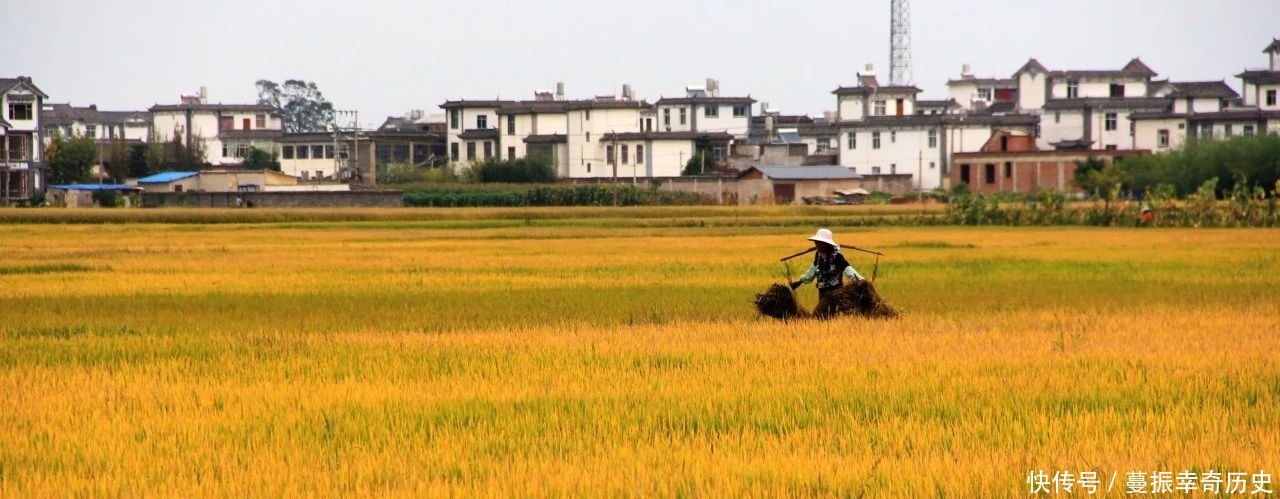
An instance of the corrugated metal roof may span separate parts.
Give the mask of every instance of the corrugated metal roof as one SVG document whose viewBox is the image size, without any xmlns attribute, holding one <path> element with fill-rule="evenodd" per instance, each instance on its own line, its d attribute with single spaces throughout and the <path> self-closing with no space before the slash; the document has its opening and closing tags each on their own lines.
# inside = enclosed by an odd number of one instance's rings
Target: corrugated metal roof
<svg viewBox="0 0 1280 499">
<path fill-rule="evenodd" d="M 146 177 L 138 179 L 137 183 L 166 183 L 187 178 L 198 175 L 198 172 L 162 172 Z"/>
<path fill-rule="evenodd" d="M 49 188 L 73 191 L 136 191 L 141 189 L 135 186 L 119 184 L 66 184 L 62 185 L 50 185 Z"/>
<path fill-rule="evenodd" d="M 840 166 L 801 166 L 797 167 L 787 166 L 756 166 L 754 167 L 768 177 L 780 180 L 820 180 L 843 179 L 857 179 L 861 177 L 846 167 Z"/>
</svg>

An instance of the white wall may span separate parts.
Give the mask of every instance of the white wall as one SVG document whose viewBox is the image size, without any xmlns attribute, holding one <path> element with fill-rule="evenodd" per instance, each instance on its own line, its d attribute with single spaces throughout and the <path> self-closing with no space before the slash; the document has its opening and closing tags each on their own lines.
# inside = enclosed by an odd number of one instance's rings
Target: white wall
<svg viewBox="0 0 1280 499">
<path fill-rule="evenodd" d="M 1045 110 L 1040 118 L 1041 135 L 1037 141 L 1037 146 L 1041 149 L 1052 149 L 1051 143 L 1063 140 L 1074 140 L 1082 138 L 1084 127 L 1084 116 L 1081 110 Z"/>
<path fill-rule="evenodd" d="M 1147 84 L 1145 79 L 1129 78 L 1110 79 L 1090 78 L 1080 78 L 1078 82 L 1078 93 L 1077 98 L 1105 98 L 1110 97 L 1110 85 L 1114 83 L 1123 84 L 1125 88 L 1125 97 L 1146 97 Z M 1067 99 L 1068 78 L 1056 78 L 1052 83 L 1051 94 L 1054 99 Z"/>
<path fill-rule="evenodd" d="M 637 132 L 638 128 L 640 109 L 579 109 L 568 112 L 567 145 L 567 157 L 571 177 L 612 177 L 612 169 L 605 164 L 605 145 L 600 139 L 606 133 Z"/>
<path fill-rule="evenodd" d="M 695 106 L 688 104 L 665 104 L 658 107 L 657 119 L 655 123 L 655 131 L 691 131 L 693 124 L 693 109 Z M 683 124 L 680 118 L 682 108 L 685 113 L 685 119 Z M 663 119 L 669 115 L 669 123 Z"/>
<path fill-rule="evenodd" d="M 922 173 L 923 177 L 913 180 L 925 189 L 932 189 L 941 186 L 941 164 L 944 130 L 938 130 L 935 145 L 931 147 L 928 142 L 929 128 L 889 128 L 873 129 L 861 128 L 845 128 L 838 137 L 839 165 L 851 168 L 858 174 L 866 175 L 875 173 L 875 167 L 880 167 L 879 174 L 909 174 L 915 176 Z M 850 150 L 849 146 L 849 133 L 857 134 L 856 147 Z M 880 132 L 880 149 L 874 148 L 874 132 Z"/>
<path fill-rule="evenodd" d="M 860 120 L 866 117 L 868 110 L 864 109 L 863 98 L 861 95 L 842 95 L 837 97 L 838 101 L 837 104 L 838 108 L 839 120 L 846 121 Z"/>
<path fill-rule="evenodd" d="M 1135 135 L 1132 148 L 1149 150 L 1153 152 L 1161 152 L 1180 148 L 1186 141 L 1187 133 L 1185 120 L 1171 118 L 1167 119 L 1149 119 L 1137 120 L 1135 126 Z M 1168 130 L 1169 142 L 1167 147 L 1160 147 L 1158 140 L 1159 130 Z"/>
<path fill-rule="evenodd" d="M 1047 76 L 1043 73 L 1037 72 L 1033 77 L 1029 70 L 1018 75 L 1017 86 L 1018 84 L 1018 102 L 1019 108 L 1025 111 L 1037 110 L 1043 107 L 1045 103 L 1045 92 L 1044 87 Z"/>
</svg>

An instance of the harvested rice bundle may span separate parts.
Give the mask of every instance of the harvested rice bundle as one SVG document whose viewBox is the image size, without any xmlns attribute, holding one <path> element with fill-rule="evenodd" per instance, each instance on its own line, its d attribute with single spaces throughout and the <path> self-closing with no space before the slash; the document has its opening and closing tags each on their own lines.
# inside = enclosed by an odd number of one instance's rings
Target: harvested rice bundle
<svg viewBox="0 0 1280 499">
<path fill-rule="evenodd" d="M 815 316 L 821 318 L 830 318 L 840 314 L 855 315 L 873 318 L 889 318 L 896 317 L 899 312 L 883 300 L 876 291 L 872 283 L 866 280 L 859 280 L 850 283 L 830 293 L 819 302 L 814 312 Z"/>
<path fill-rule="evenodd" d="M 799 308 L 792 290 L 787 286 L 780 284 L 773 284 L 763 293 L 757 294 L 754 302 L 759 313 L 777 319 L 786 320 L 809 315 Z"/>
</svg>

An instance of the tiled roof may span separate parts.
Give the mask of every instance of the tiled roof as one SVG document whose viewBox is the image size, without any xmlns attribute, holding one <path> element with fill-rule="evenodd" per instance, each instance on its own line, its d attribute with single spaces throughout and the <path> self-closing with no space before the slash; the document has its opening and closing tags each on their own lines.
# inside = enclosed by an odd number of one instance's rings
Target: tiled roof
<svg viewBox="0 0 1280 499">
<path fill-rule="evenodd" d="M 498 138 L 498 130 L 494 129 L 467 129 L 458 135 L 458 139 L 467 140 L 494 139 Z"/>
<path fill-rule="evenodd" d="M 1034 70 L 1039 73 L 1045 74 L 1049 72 L 1046 67 L 1041 64 L 1037 59 L 1032 58 L 1014 73 L 1015 80 L 1019 74 L 1030 70 Z"/>
<path fill-rule="evenodd" d="M 683 97 L 661 98 L 655 103 L 659 105 L 688 104 L 753 104 L 757 101 L 750 97 L 712 97 Z"/>
<path fill-rule="evenodd" d="M 151 121 L 151 114 L 145 111 L 100 111 L 94 107 L 77 107 L 64 103 L 45 103 L 40 112 L 42 126 L 55 126 L 81 122 L 89 124 L 128 124 L 132 122 L 141 122 L 149 125 Z"/>
<path fill-rule="evenodd" d="M 1194 113 L 1187 115 L 1187 121 L 1209 121 L 1232 120 L 1280 120 L 1280 111 L 1266 111 L 1258 109 L 1236 109 L 1214 112 L 1198 113 Z"/>
<path fill-rule="evenodd" d="M 937 107 L 956 108 L 960 107 L 959 103 L 954 99 L 938 100 L 929 100 L 919 99 L 915 101 L 916 107 Z"/>
<path fill-rule="evenodd" d="M 499 108 L 503 106 L 517 103 L 517 101 L 505 100 L 467 100 L 446 101 L 438 107 L 445 109 L 460 108 Z"/>
<path fill-rule="evenodd" d="M 1174 90 L 1169 96 L 1176 98 L 1182 97 L 1203 98 L 1234 98 L 1238 97 L 1238 93 L 1222 81 L 1200 81 L 1198 82 L 1171 82 Z"/>
<path fill-rule="evenodd" d="M 1246 82 L 1253 84 L 1273 84 L 1280 83 L 1280 71 L 1260 70 L 1247 70 L 1235 76 Z"/>
<path fill-rule="evenodd" d="M 279 112 L 274 106 L 263 104 L 218 104 L 160 104 L 154 105 L 148 110 L 154 113 L 159 112 L 183 112 L 189 109 L 193 111 L 224 112 L 263 112 L 278 116 Z"/>
<path fill-rule="evenodd" d="M 46 94 L 33 84 L 29 77 L 20 77 L 14 78 L 0 78 L 0 95 L 7 92 L 22 83 L 43 98 L 49 98 Z"/>
<path fill-rule="evenodd" d="M 723 132 L 638 132 L 606 133 L 601 136 L 601 141 L 624 140 L 696 140 L 704 137 L 712 141 L 723 141 L 732 140 L 733 135 Z"/>
<path fill-rule="evenodd" d="M 1163 98 L 1137 97 L 1125 98 L 1102 98 L 1055 99 L 1051 99 L 1044 104 L 1043 109 L 1048 110 L 1095 108 L 1104 109 L 1162 109 L 1168 107 L 1170 103 L 1169 99 Z"/>
<path fill-rule="evenodd" d="M 224 130 L 218 133 L 220 138 L 229 139 L 279 139 L 283 134 L 282 130 L 264 129 L 251 129 L 249 130 Z"/>
<path fill-rule="evenodd" d="M 838 95 L 863 95 L 880 93 L 883 94 L 897 94 L 910 93 L 914 94 L 923 91 L 913 85 L 908 86 L 884 86 L 872 87 L 866 86 L 844 87 L 839 87 L 831 93 Z"/>
<path fill-rule="evenodd" d="M 894 127 L 919 126 L 964 125 L 1031 126 L 1039 123 L 1039 117 L 1031 114 L 971 114 L 906 115 L 902 116 L 874 116 L 859 120 L 850 120 L 839 122 L 838 125 L 843 128 L 883 128 L 888 129 Z"/>
<path fill-rule="evenodd" d="M 1273 39 L 1273 42 L 1263 49 L 1263 53 L 1276 52 L 1280 52 L 1280 39 Z"/>
<path fill-rule="evenodd" d="M 967 77 L 969 78 L 952 79 L 947 82 L 948 85 L 954 84 L 971 83 L 978 85 L 986 85 L 998 88 L 1014 88 L 1018 85 L 1014 79 L 985 78 L 981 78 Z"/>
<path fill-rule="evenodd" d="M 841 166 L 753 166 L 738 175 L 742 176 L 754 169 L 759 171 L 768 177 L 777 180 L 824 180 L 847 179 L 857 179 L 861 177 L 848 168 Z"/>
<path fill-rule="evenodd" d="M 562 134 L 549 134 L 545 135 L 531 135 L 527 136 L 522 140 L 526 143 L 531 144 L 546 144 L 567 143 L 567 136 Z"/>
</svg>

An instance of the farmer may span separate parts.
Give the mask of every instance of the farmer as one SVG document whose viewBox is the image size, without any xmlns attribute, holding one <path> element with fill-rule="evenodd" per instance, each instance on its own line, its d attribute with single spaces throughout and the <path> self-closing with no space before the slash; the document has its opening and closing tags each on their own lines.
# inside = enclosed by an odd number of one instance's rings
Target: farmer
<svg viewBox="0 0 1280 499">
<path fill-rule="evenodd" d="M 797 280 L 789 284 L 793 290 L 806 283 L 816 279 L 816 284 L 819 294 L 820 300 L 843 285 L 842 279 L 845 275 L 853 281 L 862 281 L 863 277 L 852 267 L 841 252 L 839 246 L 833 239 L 833 234 L 829 229 L 821 228 L 808 240 L 813 241 L 816 251 L 813 263 L 807 271 Z"/>
</svg>

